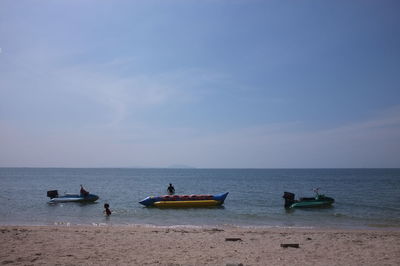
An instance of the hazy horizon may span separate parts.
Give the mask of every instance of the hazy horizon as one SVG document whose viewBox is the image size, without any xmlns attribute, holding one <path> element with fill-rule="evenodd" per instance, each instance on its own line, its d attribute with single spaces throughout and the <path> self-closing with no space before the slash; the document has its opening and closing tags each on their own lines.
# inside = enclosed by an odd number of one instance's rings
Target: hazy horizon
<svg viewBox="0 0 400 266">
<path fill-rule="evenodd" d="M 254 0 L 156 1 L 65 1 L 16 1 L 0 1 L 0 167 L 165 168 L 175 165 L 204 168 L 400 168 L 400 21 L 398 1 L 262 1 Z"/>
<path fill-rule="evenodd" d="M 109 166 L 101 167 L 60 167 L 56 166 L 46 167 L 39 166 L 37 167 L 33 167 L 19 166 L 15 167 L 1 166 L 0 168 L 5 169 L 19 169 L 23 168 L 32 169 L 139 169 L 160 169 L 183 170 L 240 170 L 375 170 L 373 169 L 380 170 L 386 170 L 384 169 L 391 170 L 400 169 L 399 167 L 391 167 L 371 168 L 365 167 L 367 168 L 345 168 L 347 167 L 339 168 L 328 168 L 330 167 L 322 168 L 264 168 L 237 168 L 233 167 L 229 168 L 209 167 L 193 167 L 189 166 L 183 167 L 172 167 L 168 166 L 164 167 L 131 167 L 127 166 L 127 167 L 122 166 L 118 167 Z"/>
</svg>

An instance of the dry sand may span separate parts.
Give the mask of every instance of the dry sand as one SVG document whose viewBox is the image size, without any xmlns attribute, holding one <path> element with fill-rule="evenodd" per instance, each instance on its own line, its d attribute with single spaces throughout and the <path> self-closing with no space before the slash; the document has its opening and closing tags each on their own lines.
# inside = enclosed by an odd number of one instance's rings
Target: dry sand
<svg viewBox="0 0 400 266">
<path fill-rule="evenodd" d="M 400 265 L 400 231 L 300 229 L 273 229 L 222 227 L 215 228 L 175 227 L 117 226 L 94 226 L 90 227 L 78 226 L 0 226 L 1 243 L 0 263 L 4 265 L 187 265 Z M 284 249 L 280 244 L 299 244 L 298 248 L 289 247 Z M 238 241 L 226 241 L 230 239 Z"/>
</svg>

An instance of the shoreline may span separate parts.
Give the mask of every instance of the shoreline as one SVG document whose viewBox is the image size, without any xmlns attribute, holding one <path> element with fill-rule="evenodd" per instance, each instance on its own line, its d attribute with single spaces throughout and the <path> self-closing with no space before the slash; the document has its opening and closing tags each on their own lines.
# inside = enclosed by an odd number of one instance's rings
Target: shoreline
<svg viewBox="0 0 400 266">
<path fill-rule="evenodd" d="M 190 227 L 186 226 L 114 225 L 69 225 L 28 226 L 0 225 L 0 232 L 3 240 L 0 245 L 0 263 L 14 265 L 241 265 L 400 265 L 400 230 L 312 228 L 262 228 L 227 226 Z M 298 247 L 281 247 L 281 244 L 298 245 Z"/>
<path fill-rule="evenodd" d="M 201 225 L 191 224 L 175 224 L 171 225 L 167 224 L 166 225 L 154 224 L 134 223 L 130 224 L 124 223 L 117 223 L 95 222 L 78 224 L 80 223 L 62 222 L 55 222 L 51 224 L 47 224 L 39 223 L 35 224 L 29 223 L 19 223 L 16 222 L 12 223 L 0 223 L 0 227 L 50 227 L 106 227 L 145 227 L 168 228 L 190 228 L 194 229 L 209 228 L 227 228 L 250 229 L 258 230 L 259 229 L 286 229 L 303 230 L 301 229 L 332 231 L 332 230 L 353 231 L 400 231 L 400 226 L 386 226 L 388 225 L 371 226 L 309 226 L 271 225 L 253 225 L 231 224 L 205 224 Z"/>
</svg>

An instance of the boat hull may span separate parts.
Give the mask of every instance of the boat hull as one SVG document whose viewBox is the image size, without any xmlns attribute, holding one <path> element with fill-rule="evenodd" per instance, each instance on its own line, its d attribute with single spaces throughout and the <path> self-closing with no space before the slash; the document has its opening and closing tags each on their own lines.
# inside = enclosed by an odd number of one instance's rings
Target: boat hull
<svg viewBox="0 0 400 266">
<path fill-rule="evenodd" d="M 310 208 L 327 207 L 331 206 L 334 202 L 334 199 L 323 195 L 317 195 L 314 199 L 312 198 L 306 198 L 302 200 L 296 202 L 291 205 L 290 208 Z"/>
<path fill-rule="evenodd" d="M 325 207 L 330 206 L 334 203 L 331 201 L 306 201 L 304 202 L 298 202 L 291 205 L 290 208 L 312 208 Z"/>
<path fill-rule="evenodd" d="M 183 207 L 206 207 L 217 206 L 221 205 L 221 202 L 220 201 L 212 200 L 198 200 L 194 201 L 163 201 L 155 202 L 154 205 L 156 207 L 163 208 L 167 208 L 172 207 L 170 208 Z"/>
<path fill-rule="evenodd" d="M 215 195 L 181 195 L 153 197 L 148 197 L 141 201 L 139 203 L 147 207 L 172 208 L 183 208 L 202 207 L 206 207 L 219 206 L 223 204 L 229 192 L 221 194 Z"/>
<path fill-rule="evenodd" d="M 90 202 L 94 202 L 100 198 L 96 195 L 92 194 L 90 194 L 86 196 L 81 196 L 77 194 L 71 194 L 69 195 L 62 196 L 60 197 L 53 198 L 48 202 L 53 203 L 60 203 L 75 202 L 86 203 Z"/>
</svg>

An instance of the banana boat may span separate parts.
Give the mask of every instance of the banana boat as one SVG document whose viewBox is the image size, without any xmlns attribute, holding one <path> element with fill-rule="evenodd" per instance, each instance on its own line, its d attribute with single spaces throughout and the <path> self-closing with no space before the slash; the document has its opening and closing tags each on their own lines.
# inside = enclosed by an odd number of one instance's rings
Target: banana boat
<svg viewBox="0 0 400 266">
<path fill-rule="evenodd" d="M 223 204 L 229 192 L 215 195 L 168 195 L 153 197 L 154 196 L 147 197 L 141 201 L 139 203 L 147 207 L 157 207 L 161 208 L 168 207 L 174 208 L 185 207 L 203 207 L 218 206 Z"/>
</svg>

